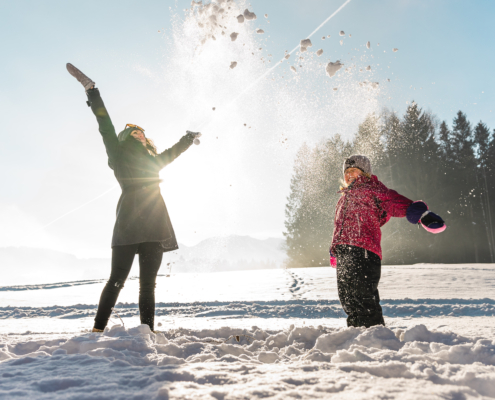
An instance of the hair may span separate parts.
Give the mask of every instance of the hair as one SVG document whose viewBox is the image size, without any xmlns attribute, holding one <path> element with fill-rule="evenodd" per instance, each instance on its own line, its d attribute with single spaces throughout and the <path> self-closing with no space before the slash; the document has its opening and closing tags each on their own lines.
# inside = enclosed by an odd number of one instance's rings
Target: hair
<svg viewBox="0 0 495 400">
<path fill-rule="evenodd" d="M 345 182 L 345 179 L 341 178 L 340 181 L 340 190 L 342 190 L 348 187 L 350 185 Z M 367 178 L 371 178 L 372 177 L 371 174 L 365 172 L 361 170 L 361 175 L 367 177 Z"/>
<path fill-rule="evenodd" d="M 146 138 L 146 148 L 150 154 L 150 155 L 155 156 L 159 155 L 158 154 L 157 149 L 154 143 L 150 138 Z"/>
</svg>

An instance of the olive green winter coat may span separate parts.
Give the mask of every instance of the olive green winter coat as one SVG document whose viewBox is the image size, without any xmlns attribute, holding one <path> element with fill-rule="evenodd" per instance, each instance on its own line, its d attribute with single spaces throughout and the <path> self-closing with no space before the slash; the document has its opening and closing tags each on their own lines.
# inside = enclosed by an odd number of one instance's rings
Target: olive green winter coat
<svg viewBox="0 0 495 400">
<path fill-rule="evenodd" d="M 119 141 L 114 127 L 97 88 L 88 92 L 88 103 L 96 117 L 108 157 L 108 163 L 121 187 L 122 193 L 117 206 L 117 212 L 112 241 L 112 247 L 146 242 L 160 242 L 165 252 L 178 249 L 176 238 L 165 204 L 160 192 L 160 186 L 159 171 L 171 162 L 192 145 L 194 137 L 189 134 L 181 138 L 179 142 L 172 147 L 155 156 L 151 155 L 145 147 L 138 141 L 131 137 L 124 141 Z"/>
</svg>

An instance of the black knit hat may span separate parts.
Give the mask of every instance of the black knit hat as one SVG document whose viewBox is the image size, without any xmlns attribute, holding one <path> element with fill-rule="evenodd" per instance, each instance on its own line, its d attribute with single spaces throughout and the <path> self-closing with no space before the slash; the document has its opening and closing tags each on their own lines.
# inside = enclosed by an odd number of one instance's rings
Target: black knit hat
<svg viewBox="0 0 495 400">
<path fill-rule="evenodd" d="M 127 139 L 133 131 L 138 130 L 140 130 L 134 127 L 128 127 L 126 128 L 118 134 L 118 138 L 119 142 L 123 142 L 123 141 L 127 140 Z"/>
</svg>

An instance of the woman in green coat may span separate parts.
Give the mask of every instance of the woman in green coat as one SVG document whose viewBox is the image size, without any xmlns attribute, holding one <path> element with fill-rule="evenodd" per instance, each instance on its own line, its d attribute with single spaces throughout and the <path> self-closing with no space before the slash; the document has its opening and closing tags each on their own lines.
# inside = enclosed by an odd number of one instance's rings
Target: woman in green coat
<svg viewBox="0 0 495 400">
<path fill-rule="evenodd" d="M 141 323 L 149 325 L 150 329 L 154 331 L 155 291 L 156 277 L 161 264 L 163 252 L 179 249 L 176 238 L 160 189 L 159 171 L 190 147 L 193 142 L 199 143 L 200 133 L 188 132 L 171 148 L 159 154 L 151 140 L 145 136 L 144 129 L 136 125 L 127 124 L 124 130 L 117 134 L 98 90 L 94 86 L 94 82 L 71 64 L 67 64 L 67 70 L 85 87 L 88 98 L 87 102 L 96 117 L 108 157 L 108 163 L 121 187 L 122 193 L 117 206 L 117 212 L 112 241 L 112 266 L 110 278 L 102 292 L 94 325 L 93 332 L 102 332 L 106 326 L 114 305 L 131 269 L 135 254 L 139 254 L 140 276 L 140 285 L 139 304 Z"/>
</svg>

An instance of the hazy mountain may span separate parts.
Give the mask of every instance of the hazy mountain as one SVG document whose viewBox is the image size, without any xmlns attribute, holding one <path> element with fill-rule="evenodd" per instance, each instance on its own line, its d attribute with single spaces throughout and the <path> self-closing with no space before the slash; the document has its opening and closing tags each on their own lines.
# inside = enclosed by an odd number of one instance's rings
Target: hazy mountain
<svg viewBox="0 0 495 400">
<path fill-rule="evenodd" d="M 164 258 L 160 274 L 166 274 L 172 266 L 172 272 L 221 271 L 251 269 L 268 269 L 281 267 L 286 253 L 281 249 L 284 239 L 272 238 L 261 240 L 246 236 L 232 236 L 209 238 L 193 246 L 179 245 L 179 251 L 164 254 Z M 0 286 L 37 284 L 91 279 L 108 278 L 110 271 L 110 259 L 79 259 L 73 255 L 52 250 L 45 249 L 18 247 L 0 248 Z M 139 258 L 136 257 L 131 275 L 138 274 L 137 263 Z"/>
<path fill-rule="evenodd" d="M 45 249 L 18 247 L 9 247 L 7 248 L 0 248 L 0 269 L 1 273 L 0 286 L 59 282 L 90 279 L 104 278 L 108 277 L 110 269 L 110 259 L 79 259 L 73 255 L 52 250 Z"/>
</svg>

